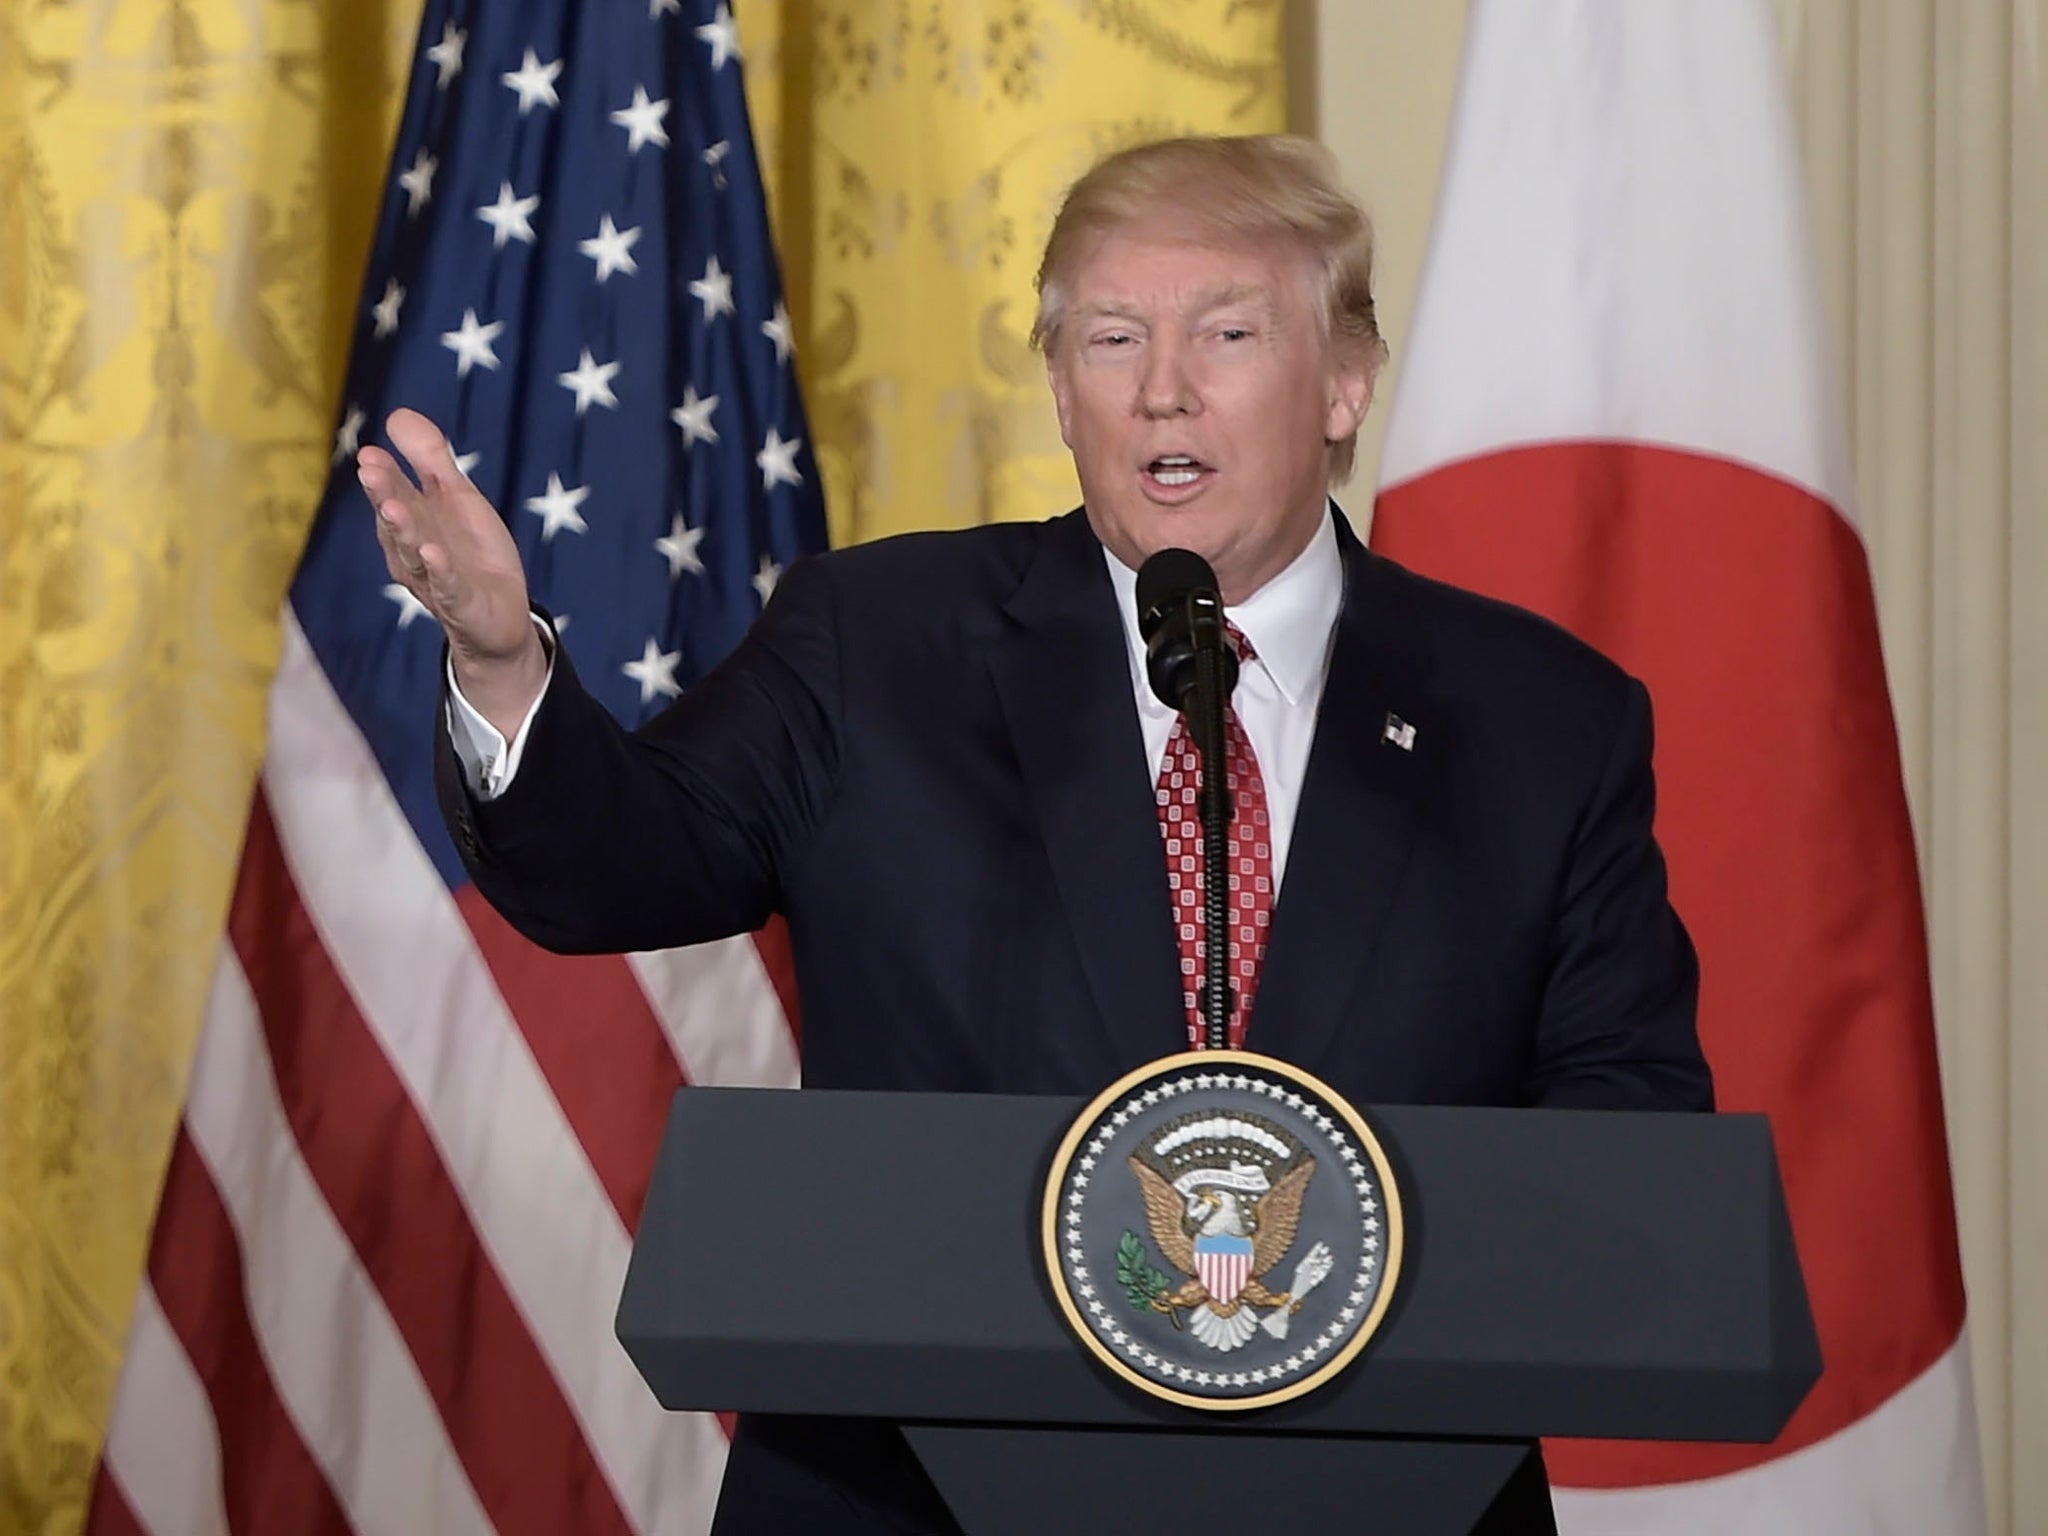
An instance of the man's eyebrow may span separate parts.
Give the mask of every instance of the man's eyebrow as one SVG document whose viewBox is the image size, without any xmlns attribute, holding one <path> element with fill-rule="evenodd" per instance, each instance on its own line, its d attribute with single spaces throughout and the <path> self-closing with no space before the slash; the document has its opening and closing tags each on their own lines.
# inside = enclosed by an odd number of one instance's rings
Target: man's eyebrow
<svg viewBox="0 0 2048 1536">
<path fill-rule="evenodd" d="M 1193 313 L 1203 313 L 1242 303 L 1250 303 L 1270 313 L 1274 307 L 1273 296 L 1264 285 L 1247 283 L 1232 283 L 1196 292 L 1191 309 Z"/>
<path fill-rule="evenodd" d="M 1231 283 L 1197 291 L 1191 298 L 1188 313 L 1201 314 L 1240 303 L 1252 303 L 1269 314 L 1275 309 L 1272 293 L 1263 284 Z M 1079 318 L 1115 318 L 1143 321 L 1146 317 L 1140 305 L 1126 300 L 1110 298 L 1090 301 L 1076 306 L 1073 313 Z"/>
<path fill-rule="evenodd" d="M 1124 300 L 1106 299 L 1093 301 L 1075 306 L 1074 312 L 1078 317 L 1093 318 L 1119 318 L 1137 320 L 1144 319 L 1140 307 Z"/>
</svg>

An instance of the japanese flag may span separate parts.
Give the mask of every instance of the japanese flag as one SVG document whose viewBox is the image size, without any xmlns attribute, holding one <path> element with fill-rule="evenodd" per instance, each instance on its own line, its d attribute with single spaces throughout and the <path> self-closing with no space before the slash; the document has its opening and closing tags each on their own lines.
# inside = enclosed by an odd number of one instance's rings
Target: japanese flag
<svg viewBox="0 0 2048 1536">
<path fill-rule="evenodd" d="M 1676 904 L 1702 955 L 1701 1029 L 1723 1109 L 1770 1114 L 1827 1366 L 1820 1383 L 1773 1446 L 1556 1443 L 1547 1448 L 1562 1530 L 1573 1534 L 1980 1533 L 1983 1509 L 1919 883 L 1866 555 L 1858 530 L 1776 33 L 1764 0 L 1474 0 L 1445 179 L 1388 439 L 1372 543 L 1414 569 L 1547 613 L 1647 681 L 1656 711 L 1659 822 Z"/>
</svg>

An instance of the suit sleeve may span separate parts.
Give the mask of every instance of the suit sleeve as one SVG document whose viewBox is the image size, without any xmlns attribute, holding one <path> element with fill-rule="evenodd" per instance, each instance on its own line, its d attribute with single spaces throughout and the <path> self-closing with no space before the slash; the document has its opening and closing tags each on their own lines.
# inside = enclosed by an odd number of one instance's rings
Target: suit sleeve
<svg viewBox="0 0 2048 1536">
<path fill-rule="evenodd" d="M 1697 1033 L 1698 963 L 1692 943 L 1669 900 L 1665 862 L 1653 834 L 1655 803 L 1650 700 L 1641 684 L 1631 680 L 1618 729 L 1597 783 L 1581 815 L 1559 895 L 1554 958 L 1539 1017 L 1533 1100 L 1544 1107 L 1710 1110 L 1714 1107 L 1713 1081 Z"/>
<path fill-rule="evenodd" d="M 823 562 L 811 559 L 787 570 L 764 614 L 727 659 L 640 731 L 627 731 L 582 687 L 566 652 L 557 648 L 555 673 L 532 723 L 519 773 L 500 797 L 485 802 L 469 791 L 443 722 L 437 732 L 436 781 L 441 805 L 463 861 L 483 894 L 517 929 L 545 947 L 572 954 L 629 951 L 701 942 L 753 930 L 779 907 L 783 889 L 831 799 L 840 762 L 838 653 L 832 583 Z"/>
</svg>

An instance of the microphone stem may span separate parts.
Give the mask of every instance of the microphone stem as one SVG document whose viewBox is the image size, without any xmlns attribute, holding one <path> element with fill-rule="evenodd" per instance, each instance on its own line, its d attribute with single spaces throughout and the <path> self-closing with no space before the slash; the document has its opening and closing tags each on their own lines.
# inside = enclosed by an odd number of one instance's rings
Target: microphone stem
<svg viewBox="0 0 2048 1536">
<path fill-rule="evenodd" d="M 1227 779 L 1224 719 L 1225 702 L 1220 656 L 1214 648 L 1203 646 L 1196 650 L 1192 724 L 1202 762 L 1201 806 L 1205 911 L 1205 960 L 1202 992 L 1206 1047 L 1215 1050 L 1228 1048 L 1232 998 L 1228 952 L 1229 908 L 1228 830 L 1233 813 Z"/>
</svg>

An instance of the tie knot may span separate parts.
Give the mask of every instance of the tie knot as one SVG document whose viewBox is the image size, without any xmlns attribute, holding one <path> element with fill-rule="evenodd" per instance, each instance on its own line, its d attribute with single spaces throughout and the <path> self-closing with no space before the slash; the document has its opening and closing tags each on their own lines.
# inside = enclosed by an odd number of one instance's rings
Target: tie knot
<svg viewBox="0 0 2048 1536">
<path fill-rule="evenodd" d="M 1257 660 L 1257 653 L 1249 640 L 1234 622 L 1226 620 L 1226 633 L 1241 665 Z"/>
</svg>

